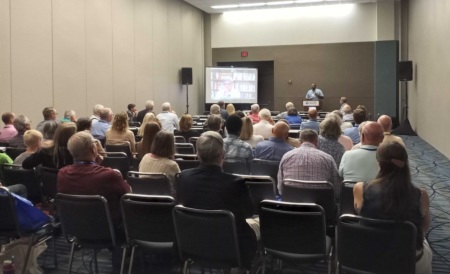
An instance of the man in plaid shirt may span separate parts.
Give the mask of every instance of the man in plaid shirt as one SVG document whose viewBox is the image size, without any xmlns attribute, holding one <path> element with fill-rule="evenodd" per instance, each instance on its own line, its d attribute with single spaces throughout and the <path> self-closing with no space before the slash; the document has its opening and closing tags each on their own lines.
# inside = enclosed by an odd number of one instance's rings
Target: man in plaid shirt
<svg viewBox="0 0 450 274">
<path fill-rule="evenodd" d="M 238 115 L 233 114 L 228 117 L 226 121 L 226 128 L 229 135 L 225 138 L 224 138 L 225 160 L 237 160 L 237 161 L 241 160 L 245 161 L 248 168 L 253 158 L 253 150 L 250 144 L 246 143 L 239 139 L 240 132 L 243 124 L 242 120 Z"/>
</svg>

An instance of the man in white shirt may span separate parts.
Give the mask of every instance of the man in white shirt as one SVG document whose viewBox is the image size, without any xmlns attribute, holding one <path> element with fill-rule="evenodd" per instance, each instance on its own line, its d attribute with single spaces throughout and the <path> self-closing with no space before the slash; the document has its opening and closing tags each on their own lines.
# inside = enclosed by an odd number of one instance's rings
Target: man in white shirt
<svg viewBox="0 0 450 274">
<path fill-rule="evenodd" d="M 174 113 L 172 112 L 170 102 L 166 102 L 162 104 L 162 112 L 157 115 L 157 117 L 160 121 L 163 129 L 167 131 L 173 132 L 175 129 L 179 129 L 178 116 Z"/>
<path fill-rule="evenodd" d="M 253 125 L 254 135 L 261 135 L 266 140 L 273 136 L 272 131 L 273 125 L 271 122 L 271 114 L 269 110 L 265 108 L 261 110 L 260 110 L 258 115 L 261 121 Z"/>
</svg>

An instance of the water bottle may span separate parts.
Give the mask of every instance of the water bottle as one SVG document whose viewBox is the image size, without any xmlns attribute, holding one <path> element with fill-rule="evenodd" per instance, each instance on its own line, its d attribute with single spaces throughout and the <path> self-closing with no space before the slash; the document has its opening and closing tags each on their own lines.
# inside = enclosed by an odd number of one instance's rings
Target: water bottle
<svg viewBox="0 0 450 274">
<path fill-rule="evenodd" d="M 15 266 L 12 260 L 7 260 L 3 261 L 3 274 L 15 274 Z"/>
</svg>

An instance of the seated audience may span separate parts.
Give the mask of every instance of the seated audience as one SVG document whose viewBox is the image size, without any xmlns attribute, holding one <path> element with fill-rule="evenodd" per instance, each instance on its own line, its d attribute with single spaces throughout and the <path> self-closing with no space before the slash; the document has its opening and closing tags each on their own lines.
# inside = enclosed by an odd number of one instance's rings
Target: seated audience
<svg viewBox="0 0 450 274">
<path fill-rule="evenodd" d="M 339 168 L 339 175 L 346 181 L 358 182 L 363 181 L 369 181 L 374 179 L 378 171 L 378 164 L 376 160 L 376 151 L 379 145 L 382 141 L 384 137 L 381 125 L 375 122 L 367 122 L 362 129 L 361 140 L 361 147 L 358 149 L 346 151 L 343 156 Z"/>
<path fill-rule="evenodd" d="M 417 231 L 416 236 L 416 273 L 432 273 L 432 251 L 425 237 L 429 229 L 431 220 L 429 207 L 430 203 L 429 197 L 425 189 L 420 189 L 412 183 L 407 153 L 404 147 L 398 142 L 387 142 L 381 144 L 376 152 L 376 156 L 379 166 L 379 171 L 375 178 L 371 181 L 357 183 L 353 189 L 355 209 L 362 217 L 377 219 L 382 219 L 408 221 L 412 222 L 415 226 Z"/>
<path fill-rule="evenodd" d="M 239 139 L 239 137 L 242 127 L 243 122 L 241 118 L 234 114 L 228 117 L 226 121 L 226 127 L 228 135 L 224 140 L 225 160 L 241 160 L 245 161 L 248 167 L 250 167 L 250 163 L 253 159 L 253 151 L 251 145 Z"/>
<path fill-rule="evenodd" d="M 77 130 L 77 132 L 84 131 L 90 134 L 91 134 L 91 126 L 93 121 L 95 121 L 87 117 L 82 117 L 78 119 L 77 120 L 76 124 Z M 97 151 L 100 156 L 98 159 L 99 161 L 103 159 L 103 156 L 101 155 L 105 155 L 105 151 L 100 140 L 95 139 L 97 150 Z"/>
<path fill-rule="evenodd" d="M 100 116 L 101 112 L 104 108 L 104 106 L 100 104 L 96 104 L 93 108 L 93 113 L 90 117 L 91 122 L 92 120 L 92 125 L 93 125 L 100 120 Z"/>
<path fill-rule="evenodd" d="M 178 116 L 172 111 L 170 103 L 166 102 L 162 104 L 162 112 L 157 115 L 157 117 L 160 121 L 162 126 L 162 129 L 170 132 L 173 133 L 175 129 L 179 129 L 178 122 Z"/>
<path fill-rule="evenodd" d="M 43 138 L 42 147 L 51 147 L 53 144 L 54 134 L 55 136 L 56 131 L 60 124 L 56 121 L 53 121 L 53 120 L 46 123 L 45 123 L 42 134 L 43 134 Z"/>
<path fill-rule="evenodd" d="M 205 123 L 208 126 L 203 130 L 206 131 L 213 131 L 217 132 L 223 137 L 225 137 L 225 135 L 222 129 L 223 125 L 223 121 L 220 115 L 216 114 L 213 114 L 209 116 Z"/>
<path fill-rule="evenodd" d="M 44 120 L 38 123 L 36 127 L 36 130 L 41 131 L 39 132 L 44 133 L 44 125 L 50 121 L 57 121 L 55 122 L 59 123 L 56 116 L 57 116 L 57 111 L 52 107 L 45 107 L 42 112 L 44 119 Z M 45 139 L 45 136 L 44 137 Z"/>
<path fill-rule="evenodd" d="M 127 112 L 128 120 L 129 121 L 134 122 L 137 118 L 137 114 L 138 114 L 137 110 L 136 105 L 131 103 L 132 104 L 128 104 L 126 114 Z"/>
<path fill-rule="evenodd" d="M 192 116 L 188 114 L 184 114 L 180 119 L 179 124 L 179 130 L 174 130 L 174 135 L 179 136 L 183 136 L 185 139 L 187 143 L 191 137 L 199 137 L 201 133 L 195 130 L 192 130 L 192 126 L 193 122 Z"/>
<path fill-rule="evenodd" d="M 13 123 L 14 127 L 17 130 L 18 134 L 9 140 L 9 147 L 18 148 L 26 148 L 26 146 L 23 139 L 24 134 L 26 131 L 31 129 L 31 123 L 29 119 L 25 116 L 23 115 L 19 115 L 14 119 Z"/>
<path fill-rule="evenodd" d="M 271 118 L 271 114 L 269 110 L 264 108 L 260 112 L 259 110 L 259 115 L 260 121 L 253 126 L 254 128 L 254 134 L 256 135 L 260 135 L 264 137 L 264 139 L 268 139 L 273 136 L 272 134 L 273 122 Z"/>
<path fill-rule="evenodd" d="M 285 179 L 291 179 L 313 181 L 326 181 L 332 183 L 335 189 L 335 192 L 338 193 L 340 187 L 341 179 L 338 174 L 336 163 L 330 155 L 317 149 L 318 141 L 318 135 L 316 131 L 307 129 L 302 131 L 300 136 L 301 146 L 284 154 L 280 163 L 278 175 L 278 190 L 281 195 L 283 192 L 282 185 Z"/>
<path fill-rule="evenodd" d="M 355 123 L 353 127 L 352 128 L 348 128 L 344 130 L 344 134 L 352 139 L 353 144 L 356 144 L 360 142 L 360 138 L 358 130 L 358 125 L 365 121 L 366 121 L 366 113 L 364 110 L 360 109 L 355 109 L 353 112 L 354 121 Z"/>
<path fill-rule="evenodd" d="M 229 116 L 230 115 L 235 114 L 235 110 L 236 112 L 234 105 L 230 103 L 228 104 L 227 105 L 226 110 Z"/>
<path fill-rule="evenodd" d="M 298 114 L 298 112 L 296 108 L 293 107 L 289 109 L 288 112 L 287 116 L 285 116 L 285 118 L 288 122 L 290 124 L 300 124 L 302 123 L 302 119 Z"/>
<path fill-rule="evenodd" d="M 341 97 L 340 99 L 340 103 L 341 105 L 339 111 L 343 114 L 344 114 L 344 110 L 343 110 L 346 106 L 350 106 L 347 103 L 347 98 L 345 97 Z"/>
<path fill-rule="evenodd" d="M 253 127 L 252 122 L 250 118 L 245 116 L 246 117 L 241 118 L 243 122 L 242 128 L 241 131 L 239 138 L 240 139 L 245 142 L 249 144 L 254 148 L 258 143 L 264 141 L 264 138 L 260 135 L 254 135 L 253 132 Z"/>
<path fill-rule="evenodd" d="M 136 156 L 140 159 L 141 159 L 145 156 L 144 155 L 151 152 L 151 147 L 155 136 L 157 132 L 161 131 L 161 127 L 158 123 L 154 122 L 147 122 L 144 128 L 144 136 L 141 141 L 137 144 L 137 151 L 138 155 Z"/>
<path fill-rule="evenodd" d="M 251 110 L 248 116 L 252 121 L 253 124 L 259 123 L 260 121 L 259 113 L 260 109 L 259 105 L 258 104 L 255 104 L 251 105 Z"/>
<path fill-rule="evenodd" d="M 383 115 L 379 117 L 377 121 L 383 128 L 384 134 L 384 138 L 382 143 L 393 142 L 397 142 L 404 146 L 406 146 L 405 145 L 401 137 L 395 136 L 391 134 L 392 124 L 392 119 L 387 115 Z"/>
<path fill-rule="evenodd" d="M 365 121 L 360 124 L 359 124 L 358 128 L 358 132 L 360 137 L 360 141 L 361 139 L 361 138 L 363 127 L 370 121 Z M 360 148 L 362 144 L 361 145 L 361 141 L 360 142 L 352 146 L 352 150 L 357 149 L 359 149 Z"/>
<path fill-rule="evenodd" d="M 341 129 L 337 120 L 337 116 L 327 116 L 320 124 L 320 131 L 318 147 L 320 150 L 332 156 L 335 161 L 337 167 L 339 167 L 342 157 L 345 151 L 345 149 L 342 145 L 338 140 L 341 134 Z"/>
<path fill-rule="evenodd" d="M 145 125 L 150 122 L 155 122 L 161 127 L 162 127 L 161 123 L 158 118 L 156 118 L 155 114 L 151 112 L 150 112 L 145 115 L 140 127 L 138 131 L 137 136 L 138 136 L 144 137 Z"/>
<path fill-rule="evenodd" d="M 110 122 L 112 121 L 113 117 L 113 113 L 111 109 L 109 108 L 103 108 L 100 112 L 100 120 L 94 123 L 92 123 L 91 130 L 91 134 L 96 138 L 105 138 L 106 135 L 106 131 L 111 127 Z"/>
<path fill-rule="evenodd" d="M 219 105 L 220 109 L 220 114 L 222 119 L 224 120 L 228 117 L 228 113 L 225 106 L 225 102 L 223 100 L 219 100 L 221 101 L 218 101 L 217 105 Z"/>
<path fill-rule="evenodd" d="M 317 121 L 318 111 L 315 109 L 309 109 L 308 112 L 308 119 L 310 120 L 304 121 L 303 120 L 300 126 L 300 130 L 309 129 L 315 130 L 318 134 L 320 129 L 319 126 L 320 123 Z"/>
<path fill-rule="evenodd" d="M 71 155 L 67 149 L 67 144 L 70 137 L 76 133 L 76 125 L 71 122 L 60 124 L 56 131 L 53 142 L 52 146 L 43 148 L 27 157 L 22 163 L 22 167 L 26 169 L 31 169 L 39 165 L 46 167 L 53 168 L 61 168 L 65 166 L 73 164 L 73 159 Z"/>
<path fill-rule="evenodd" d="M 7 142 L 11 139 L 18 134 L 18 132 L 15 128 L 13 124 L 14 118 L 15 120 L 15 115 L 11 112 L 6 112 L 2 114 L 2 120 L 5 125 L 4 127 L 0 129 L 0 142 Z"/>
<path fill-rule="evenodd" d="M 136 121 L 141 123 L 142 126 L 143 122 L 144 118 L 147 113 L 153 113 L 154 103 L 155 102 L 151 100 L 147 100 L 145 104 L 145 108 L 143 110 L 139 111 L 135 120 Z"/>
<path fill-rule="evenodd" d="M 169 132 L 161 130 L 162 131 L 157 132 L 152 143 L 150 153 L 145 154 L 142 159 L 139 165 L 139 172 L 158 172 L 166 174 L 170 181 L 171 190 L 173 197 L 176 197 L 175 182 L 175 174 L 179 173 L 180 169 L 178 165 L 174 160 L 175 150 L 175 146 L 174 135 Z"/>
<path fill-rule="evenodd" d="M 289 126 L 285 123 L 281 122 L 277 122 L 272 129 L 273 137 L 270 137 L 269 140 L 266 140 L 257 144 L 254 151 L 254 158 L 275 161 L 280 161 L 283 156 L 286 152 L 290 151 L 295 148 L 286 143 L 287 138 L 289 134 Z"/>
<path fill-rule="evenodd" d="M 187 207 L 202 209 L 216 210 L 228 210 L 232 212 L 234 216 L 242 261 L 245 268 L 250 269 L 252 262 L 257 250 L 257 235 L 259 235 L 259 222 L 251 218 L 254 212 L 252 201 L 244 180 L 240 177 L 222 172 L 222 167 L 224 156 L 224 141 L 218 133 L 209 131 L 202 134 L 197 142 L 197 154 L 200 161 L 200 167 L 183 170 L 180 174 L 178 188 L 177 190 L 179 203 Z M 230 118 L 234 121 L 241 120 L 238 116 L 232 115 L 227 118 L 227 125 Z M 233 116 L 237 117 L 235 119 L 231 118 Z M 230 124 L 235 125 L 232 121 Z"/>
<path fill-rule="evenodd" d="M 293 138 L 288 136 L 286 140 L 287 143 L 293 147 L 296 148 L 300 147 L 301 144 L 298 138 Z M 281 119 L 276 122 L 282 122 L 289 126 L 289 124 L 286 119 Z"/>
<path fill-rule="evenodd" d="M 36 153 L 41 147 L 43 137 L 42 133 L 36 130 L 27 130 L 24 134 L 23 136 L 24 142 L 26 146 L 26 151 L 22 153 L 14 159 L 14 163 L 12 164 L 18 165 L 22 165 L 23 161 L 29 156 L 32 154 Z"/>
<path fill-rule="evenodd" d="M 287 102 L 285 106 L 286 107 L 286 111 L 283 112 L 277 115 L 277 118 L 280 119 L 285 119 L 288 114 L 288 111 L 289 109 L 294 107 L 294 104 L 291 102 Z"/>
<path fill-rule="evenodd" d="M 125 144 L 128 143 L 130 147 L 131 152 L 136 152 L 135 138 L 133 132 L 128 129 L 128 116 L 124 111 L 119 113 L 115 114 L 112 125 L 106 132 L 106 144 L 111 145 Z"/>
<path fill-rule="evenodd" d="M 343 116 L 341 112 L 337 110 L 334 110 L 326 115 L 326 117 L 332 116 L 336 119 L 339 124 L 339 125 L 341 128 L 341 134 L 338 139 L 339 143 L 343 145 L 345 150 L 351 150 L 353 146 L 353 142 L 352 142 L 351 138 L 343 134 L 342 133 L 342 123 L 343 125 L 342 118 Z M 353 125 L 350 126 L 353 127 Z"/>
<path fill-rule="evenodd" d="M 353 113 L 350 105 L 346 104 L 342 109 L 343 119 L 344 122 L 353 122 L 354 120 Z"/>
<path fill-rule="evenodd" d="M 61 123 L 68 122 L 72 122 L 76 123 L 77 121 L 77 119 L 76 114 L 74 110 L 66 110 L 64 113 L 64 117 L 65 118 L 61 119 Z"/>
</svg>

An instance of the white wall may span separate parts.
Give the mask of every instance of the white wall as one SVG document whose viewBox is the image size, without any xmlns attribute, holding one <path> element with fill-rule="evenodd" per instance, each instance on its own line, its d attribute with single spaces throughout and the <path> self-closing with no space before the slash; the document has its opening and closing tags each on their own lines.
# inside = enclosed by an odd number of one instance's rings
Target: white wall
<svg viewBox="0 0 450 274">
<path fill-rule="evenodd" d="M 450 135 L 450 128 L 446 122 L 450 114 L 450 93 L 449 89 L 450 85 L 450 66 L 448 50 L 450 41 L 450 37 L 448 34 L 450 23 L 449 10 L 450 12 L 450 1 L 438 0 L 410 0 L 409 7 L 409 54 L 408 59 L 413 61 L 414 81 L 408 82 L 409 102 L 409 116 L 412 126 L 420 136 L 437 149 L 448 157 L 450 157 L 450 142 L 447 140 Z"/>
<path fill-rule="evenodd" d="M 136 103 L 140 109 L 144 107 L 144 102 L 152 98 L 156 103 L 155 110 L 160 112 L 160 106 L 165 100 L 170 102 L 179 115 L 185 111 L 185 88 L 180 86 L 180 67 L 193 67 L 194 84 L 189 87 L 190 105 L 190 113 L 197 113 L 203 110 L 203 83 L 204 52 L 203 43 L 203 12 L 179 0 L 33 0 L 0 0 L 0 112 L 11 111 L 29 116 L 35 126 L 42 118 L 42 109 L 47 106 L 55 106 L 61 117 L 65 109 L 74 109 L 78 116 L 90 115 L 94 104 L 100 103 L 113 108 L 115 112 L 125 110 L 128 103 Z"/>
</svg>

